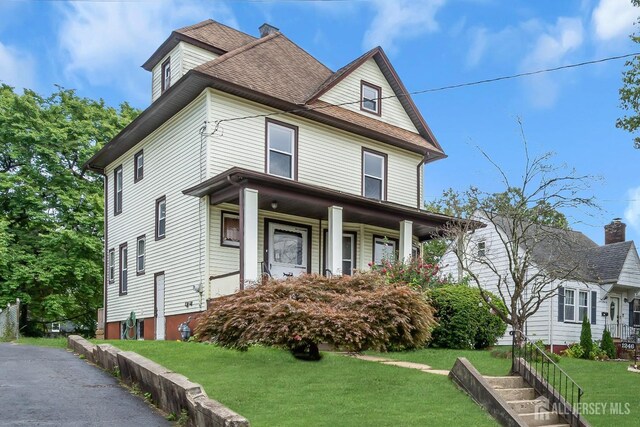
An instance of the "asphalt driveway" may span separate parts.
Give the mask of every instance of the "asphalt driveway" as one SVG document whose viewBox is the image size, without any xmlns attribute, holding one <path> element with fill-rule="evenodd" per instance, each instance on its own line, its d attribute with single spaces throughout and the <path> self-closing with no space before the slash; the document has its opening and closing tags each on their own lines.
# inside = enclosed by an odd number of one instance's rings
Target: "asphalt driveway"
<svg viewBox="0 0 640 427">
<path fill-rule="evenodd" d="M 115 378 L 62 349 L 0 343 L 0 426 L 107 426 L 111 427 L 128 426 L 169 426 L 170 423 L 138 397 L 132 395 L 126 390 L 119 386 Z"/>
</svg>

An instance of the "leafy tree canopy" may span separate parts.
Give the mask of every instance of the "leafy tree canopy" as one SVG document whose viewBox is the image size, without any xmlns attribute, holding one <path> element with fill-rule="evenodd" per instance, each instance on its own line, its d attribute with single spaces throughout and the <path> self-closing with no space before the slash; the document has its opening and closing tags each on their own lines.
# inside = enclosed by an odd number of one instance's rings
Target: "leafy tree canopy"
<svg viewBox="0 0 640 427">
<path fill-rule="evenodd" d="M 77 96 L 75 92 L 58 87 L 54 93 L 46 98 L 28 89 L 18 95 L 11 86 L 0 85 L 0 305 L 20 298 L 28 308 L 30 326 L 61 319 L 72 319 L 92 329 L 96 309 L 101 306 L 102 294 L 103 183 L 101 177 L 83 170 L 81 164 L 113 137 L 139 113 L 125 102 L 117 109 L 106 106 L 103 100 L 96 101 Z"/>
<path fill-rule="evenodd" d="M 616 126 L 632 133 L 636 132 L 640 127 L 640 56 L 635 56 L 624 65 L 628 68 L 623 72 L 623 86 L 619 91 L 621 103 L 621 108 L 631 113 L 616 120 Z M 640 35 L 635 33 L 630 36 L 635 43 L 640 43 Z M 634 142 L 635 148 L 640 148 L 640 136 L 634 136 Z M 640 0 L 631 0 L 632 4 L 637 7 L 640 6 Z"/>
</svg>

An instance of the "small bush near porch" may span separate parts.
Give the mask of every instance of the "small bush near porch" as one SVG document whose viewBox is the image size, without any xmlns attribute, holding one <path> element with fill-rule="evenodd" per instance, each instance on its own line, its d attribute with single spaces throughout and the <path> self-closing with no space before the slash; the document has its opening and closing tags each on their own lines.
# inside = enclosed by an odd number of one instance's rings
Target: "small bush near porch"
<svg viewBox="0 0 640 427">
<path fill-rule="evenodd" d="M 286 347 L 296 354 L 306 352 L 310 358 L 317 358 L 317 344 L 327 343 L 348 351 L 361 351 L 366 349 L 387 350 L 397 350 L 423 347 L 430 338 L 432 329 L 435 325 L 434 311 L 421 293 L 404 284 L 388 284 L 383 276 L 373 273 L 330 278 L 314 275 L 306 275 L 281 281 L 272 280 L 241 292 L 214 300 L 194 330 L 198 340 L 211 341 L 225 347 L 243 350 L 254 344 Z"/>
</svg>

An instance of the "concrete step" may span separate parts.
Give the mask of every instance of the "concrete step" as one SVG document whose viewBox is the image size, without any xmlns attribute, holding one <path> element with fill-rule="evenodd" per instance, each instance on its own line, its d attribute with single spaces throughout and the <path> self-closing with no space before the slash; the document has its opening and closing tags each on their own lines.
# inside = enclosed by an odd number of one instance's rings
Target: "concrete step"
<svg viewBox="0 0 640 427">
<path fill-rule="evenodd" d="M 520 418 L 530 427 L 543 426 L 556 425 L 564 421 L 556 412 L 542 411 L 538 411 L 538 412 L 526 414 L 519 414 Z"/>
<path fill-rule="evenodd" d="M 486 376 L 484 377 L 490 385 L 496 389 L 501 388 L 513 389 L 518 388 L 524 388 L 529 386 L 524 380 L 521 376 L 503 376 L 499 377 Z"/>
<path fill-rule="evenodd" d="M 509 401 L 520 400 L 532 400 L 536 398 L 534 388 L 496 388 L 495 391 L 502 396 L 505 400 Z"/>
<path fill-rule="evenodd" d="M 537 410 L 550 410 L 548 400 L 540 397 L 533 400 L 511 400 L 506 402 L 519 414 L 524 414 L 533 413 Z"/>
</svg>

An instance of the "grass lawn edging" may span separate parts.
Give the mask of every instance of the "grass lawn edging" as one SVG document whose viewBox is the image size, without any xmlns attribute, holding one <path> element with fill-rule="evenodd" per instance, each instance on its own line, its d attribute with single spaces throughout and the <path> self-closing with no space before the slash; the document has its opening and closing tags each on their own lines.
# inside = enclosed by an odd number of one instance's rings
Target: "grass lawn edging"
<svg viewBox="0 0 640 427">
<path fill-rule="evenodd" d="M 120 350 L 108 344 L 95 345 L 78 335 L 70 335 L 68 339 L 68 346 L 76 353 L 83 356 L 87 360 L 112 373 L 119 373 L 121 381 L 130 386 L 136 384 L 143 392 L 150 393 L 154 403 L 164 411 L 179 415 L 184 409 L 188 412 L 190 425 L 221 427 L 249 427 L 249 421 L 245 418 L 209 397 L 200 385 L 192 382 L 185 376 L 171 371 L 164 367 L 134 352 Z"/>
</svg>

